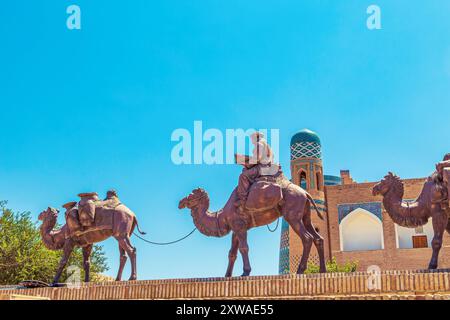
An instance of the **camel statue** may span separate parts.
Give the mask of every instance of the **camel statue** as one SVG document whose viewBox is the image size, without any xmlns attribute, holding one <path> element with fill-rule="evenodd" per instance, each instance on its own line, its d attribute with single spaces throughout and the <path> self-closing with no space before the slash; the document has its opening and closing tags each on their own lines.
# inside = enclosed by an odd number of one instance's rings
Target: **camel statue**
<svg viewBox="0 0 450 320">
<path fill-rule="evenodd" d="M 413 228 L 424 225 L 428 222 L 429 218 L 432 218 L 434 234 L 432 242 L 432 248 L 433 252 L 428 269 L 436 269 L 438 266 L 438 257 L 442 244 L 443 234 L 446 229 L 450 234 L 449 213 L 441 208 L 440 200 L 444 198 L 443 193 L 445 190 L 440 176 L 437 172 L 427 179 L 419 196 L 415 202 L 403 202 L 404 188 L 403 183 L 399 177 L 390 172 L 380 182 L 374 186 L 372 191 L 374 196 L 379 195 L 383 196 L 383 204 L 385 209 L 394 222 L 402 227 Z"/>
<path fill-rule="evenodd" d="M 69 259 L 71 254 L 75 247 L 81 247 L 83 252 L 83 262 L 85 273 L 85 282 L 89 282 L 90 258 L 92 252 L 93 244 L 104 241 L 110 237 L 114 237 L 118 241 L 120 256 L 120 264 L 117 276 L 116 281 L 121 281 L 123 269 L 127 260 L 127 254 L 130 259 L 132 268 L 130 281 L 137 279 L 136 262 L 136 249 L 131 245 L 130 238 L 136 226 L 139 233 L 144 234 L 139 228 L 136 216 L 132 211 L 122 204 L 121 204 L 114 209 L 106 207 L 97 207 L 95 213 L 95 219 L 94 226 L 83 234 L 75 236 L 70 231 L 70 221 L 59 229 L 53 230 L 57 221 L 59 210 L 50 207 L 39 215 L 39 219 L 42 223 L 40 230 L 43 243 L 49 250 L 63 250 L 63 254 L 55 277 L 53 281 L 53 285 L 57 285 L 63 270 Z"/>
<path fill-rule="evenodd" d="M 312 243 L 314 243 L 318 251 L 320 262 L 320 272 L 325 273 L 326 271 L 324 252 L 324 240 L 315 229 L 311 220 L 311 205 L 313 205 L 319 217 L 323 218 L 312 198 L 304 189 L 292 183 L 283 176 L 280 176 L 275 183 L 255 182 L 250 189 L 247 204 L 254 203 L 253 208 L 241 213 L 235 205 L 237 194 L 236 188 L 232 193 L 224 208 L 216 212 L 209 212 L 210 201 L 207 192 L 200 188 L 196 189 L 189 195 L 179 202 L 179 209 L 190 208 L 194 224 L 202 234 L 212 237 L 222 237 L 232 232 L 232 242 L 228 257 L 229 261 L 225 277 L 231 277 L 238 249 L 243 259 L 243 276 L 249 276 L 251 271 L 249 256 L 249 249 L 247 241 L 247 231 L 252 228 L 267 225 L 275 221 L 280 217 L 284 218 L 299 236 L 303 244 L 303 254 L 297 272 L 301 275 L 306 269 Z M 279 192 L 279 196 L 273 196 Z"/>
</svg>

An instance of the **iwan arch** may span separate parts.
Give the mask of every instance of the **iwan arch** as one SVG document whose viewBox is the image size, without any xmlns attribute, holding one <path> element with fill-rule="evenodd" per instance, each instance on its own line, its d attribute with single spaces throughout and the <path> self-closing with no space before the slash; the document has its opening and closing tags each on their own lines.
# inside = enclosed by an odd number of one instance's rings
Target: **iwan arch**
<svg viewBox="0 0 450 320">
<path fill-rule="evenodd" d="M 377 216 L 366 210 L 361 208 L 357 208 L 342 219 L 339 225 L 340 245 L 341 251 L 347 251 L 345 252 L 353 251 L 376 250 L 380 250 L 384 249 L 384 242 L 382 222 Z"/>
<path fill-rule="evenodd" d="M 300 185 L 310 192 L 319 208 L 326 213 L 327 218 L 323 221 L 313 216 L 313 222 L 325 240 L 325 251 L 327 259 L 334 257 L 340 263 L 355 261 L 359 262 L 358 271 L 366 271 L 369 266 L 375 265 L 384 270 L 427 269 L 432 251 L 430 246 L 433 235 L 432 220 L 422 227 L 414 229 L 403 228 L 395 224 L 384 209 L 381 197 L 372 195 L 372 188 L 378 182 L 371 182 L 359 183 L 353 180 L 348 170 L 341 170 L 340 176 L 326 175 L 322 160 L 322 147 L 320 139 L 316 133 L 305 129 L 294 135 L 291 140 L 291 178 L 292 182 Z M 287 224 L 283 222 L 281 235 L 279 269 L 279 274 L 294 273 L 301 257 L 302 248 L 301 241 L 289 228 Z M 404 199 L 415 199 L 420 193 L 426 178 L 404 179 Z M 440 268 L 450 268 L 450 236 L 445 233 L 443 246 L 440 252 L 439 261 Z M 310 258 L 313 262 L 317 260 L 315 249 L 313 249 Z"/>
</svg>

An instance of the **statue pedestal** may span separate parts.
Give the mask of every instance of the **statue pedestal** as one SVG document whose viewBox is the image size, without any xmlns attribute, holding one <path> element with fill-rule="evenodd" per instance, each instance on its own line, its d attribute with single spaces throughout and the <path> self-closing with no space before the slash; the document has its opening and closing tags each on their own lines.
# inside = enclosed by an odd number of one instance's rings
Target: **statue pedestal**
<svg viewBox="0 0 450 320">
<path fill-rule="evenodd" d="M 167 300 L 200 299 L 230 300 L 237 299 L 283 299 L 306 300 L 316 299 L 337 300 L 375 300 L 406 299 L 410 300 L 437 299 L 450 299 L 450 269 L 433 271 L 419 270 L 384 271 L 380 273 L 357 272 L 353 273 L 335 273 L 303 275 L 256 276 L 252 277 L 179 279 L 132 281 L 133 282 L 108 282 L 84 284 L 78 288 L 67 288 L 8 289 L 0 291 L 6 297 L 16 297 L 25 296 L 32 299 L 71 300 Z"/>
</svg>

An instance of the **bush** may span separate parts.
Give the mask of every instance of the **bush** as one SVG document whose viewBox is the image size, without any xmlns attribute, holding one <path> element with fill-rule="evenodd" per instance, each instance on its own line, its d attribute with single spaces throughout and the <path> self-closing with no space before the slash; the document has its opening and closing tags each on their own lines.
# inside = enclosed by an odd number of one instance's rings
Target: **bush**
<svg viewBox="0 0 450 320">
<path fill-rule="evenodd" d="M 338 264 L 335 258 L 333 256 L 332 260 L 327 262 L 326 265 L 327 272 L 333 273 L 340 272 L 347 273 L 356 272 L 358 266 L 358 262 L 356 261 L 349 261 L 341 265 Z M 307 268 L 305 272 L 305 274 L 307 274 L 320 273 L 319 269 L 319 265 L 316 264 L 312 262 L 308 262 Z"/>
</svg>

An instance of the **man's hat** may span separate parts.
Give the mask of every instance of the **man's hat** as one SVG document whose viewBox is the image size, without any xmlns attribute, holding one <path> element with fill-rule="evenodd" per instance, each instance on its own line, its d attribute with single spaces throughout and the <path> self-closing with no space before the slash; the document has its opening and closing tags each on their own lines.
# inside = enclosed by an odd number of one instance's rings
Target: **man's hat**
<svg viewBox="0 0 450 320">
<path fill-rule="evenodd" d="M 89 193 L 82 193 L 78 194 L 78 197 L 83 198 L 89 197 L 93 197 L 97 196 L 98 198 L 98 194 L 95 192 L 91 192 Z"/>
<path fill-rule="evenodd" d="M 107 193 L 107 197 L 113 196 L 117 197 L 118 195 L 117 196 L 117 191 L 113 189 L 112 190 L 108 190 Z"/>
<path fill-rule="evenodd" d="M 264 138 L 264 134 L 261 132 L 255 131 L 257 132 L 254 132 L 251 136 L 251 138 L 261 139 Z"/>
<path fill-rule="evenodd" d="M 77 202 L 69 202 L 65 204 L 62 207 L 66 209 L 66 210 L 70 210 L 71 209 L 77 205 Z"/>
</svg>

